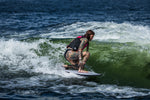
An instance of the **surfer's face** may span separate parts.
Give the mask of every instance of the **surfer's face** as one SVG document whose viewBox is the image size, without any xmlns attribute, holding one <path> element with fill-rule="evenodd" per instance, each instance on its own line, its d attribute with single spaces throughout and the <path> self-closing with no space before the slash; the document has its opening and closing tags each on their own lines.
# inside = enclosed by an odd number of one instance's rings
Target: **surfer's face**
<svg viewBox="0 0 150 100">
<path fill-rule="evenodd" d="M 91 41 L 93 39 L 94 35 L 90 35 L 90 39 L 89 40 Z"/>
</svg>

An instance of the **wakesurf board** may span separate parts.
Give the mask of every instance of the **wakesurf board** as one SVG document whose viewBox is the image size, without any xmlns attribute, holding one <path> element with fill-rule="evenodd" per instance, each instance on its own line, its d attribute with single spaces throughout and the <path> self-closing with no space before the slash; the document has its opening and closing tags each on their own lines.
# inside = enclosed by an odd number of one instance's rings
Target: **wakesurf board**
<svg viewBox="0 0 150 100">
<path fill-rule="evenodd" d="M 64 70 L 69 73 L 73 73 L 77 75 L 86 76 L 100 76 L 101 74 L 94 72 L 90 71 L 86 72 L 78 72 L 78 70 Z"/>
</svg>

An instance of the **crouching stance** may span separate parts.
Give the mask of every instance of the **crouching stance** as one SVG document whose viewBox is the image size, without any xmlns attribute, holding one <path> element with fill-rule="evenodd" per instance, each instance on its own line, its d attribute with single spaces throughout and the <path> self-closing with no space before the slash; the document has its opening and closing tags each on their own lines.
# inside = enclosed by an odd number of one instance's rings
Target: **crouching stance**
<svg viewBox="0 0 150 100">
<path fill-rule="evenodd" d="M 84 66 L 86 63 L 90 55 L 89 51 L 88 53 L 89 45 L 89 40 L 90 42 L 93 38 L 95 34 L 92 30 L 88 30 L 85 35 L 81 36 L 79 36 L 72 41 L 67 47 L 67 49 L 64 55 L 64 56 L 68 62 L 69 61 L 71 63 L 71 67 L 70 65 L 64 65 L 65 68 L 73 67 L 74 69 L 78 69 L 79 72 L 89 72 L 84 70 Z M 87 48 L 86 51 L 82 52 L 84 49 L 85 48 Z"/>
</svg>

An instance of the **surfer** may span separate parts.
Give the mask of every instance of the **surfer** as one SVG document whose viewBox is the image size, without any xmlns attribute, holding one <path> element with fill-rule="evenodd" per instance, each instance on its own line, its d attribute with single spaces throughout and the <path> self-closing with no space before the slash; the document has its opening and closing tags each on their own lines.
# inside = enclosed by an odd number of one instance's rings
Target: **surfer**
<svg viewBox="0 0 150 100">
<path fill-rule="evenodd" d="M 83 36 L 79 36 L 72 41 L 67 47 L 67 49 L 64 55 L 65 59 L 71 63 L 71 65 L 64 65 L 65 68 L 74 67 L 72 68 L 78 69 L 78 72 L 89 72 L 84 70 L 84 66 L 90 55 L 89 51 L 88 53 L 89 45 L 89 40 L 90 42 L 93 38 L 95 34 L 92 30 L 88 30 Z M 86 51 L 82 52 L 85 48 L 87 48 Z"/>
</svg>

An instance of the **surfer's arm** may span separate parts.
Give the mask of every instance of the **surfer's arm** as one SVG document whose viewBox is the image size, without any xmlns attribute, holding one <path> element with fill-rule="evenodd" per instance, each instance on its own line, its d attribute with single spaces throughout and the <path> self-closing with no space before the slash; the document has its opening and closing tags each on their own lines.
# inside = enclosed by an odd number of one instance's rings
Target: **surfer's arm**
<svg viewBox="0 0 150 100">
<path fill-rule="evenodd" d="M 78 49 L 79 57 L 79 62 L 82 61 L 82 49 L 88 41 L 87 38 L 81 38 L 81 42 Z"/>
</svg>

